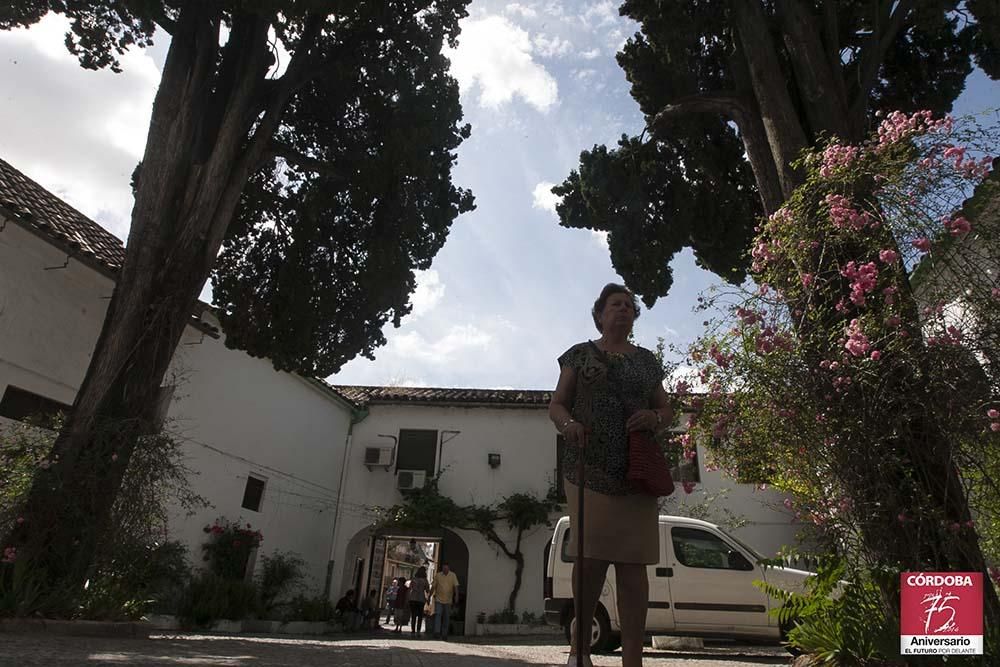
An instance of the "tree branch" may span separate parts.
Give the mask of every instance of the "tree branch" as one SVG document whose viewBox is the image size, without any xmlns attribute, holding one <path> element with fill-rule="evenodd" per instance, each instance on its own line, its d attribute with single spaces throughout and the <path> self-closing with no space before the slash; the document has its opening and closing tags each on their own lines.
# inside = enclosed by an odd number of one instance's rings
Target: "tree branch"
<svg viewBox="0 0 1000 667">
<path fill-rule="evenodd" d="M 649 127 L 655 131 L 663 129 L 669 121 L 677 117 L 695 113 L 717 113 L 735 121 L 739 115 L 744 114 L 748 111 L 747 99 L 732 91 L 719 91 L 712 93 L 696 94 L 680 98 L 674 102 L 663 107 L 654 117 Z"/>
<path fill-rule="evenodd" d="M 865 115 L 871 90 L 874 86 L 880 67 L 889 48 L 902 28 L 911 11 L 915 6 L 915 0 L 900 0 L 893 11 L 893 2 L 886 0 L 880 6 L 879 16 L 870 39 L 862 48 L 857 59 L 848 76 L 849 80 L 855 83 L 850 109 L 852 120 L 856 122 Z"/>
</svg>

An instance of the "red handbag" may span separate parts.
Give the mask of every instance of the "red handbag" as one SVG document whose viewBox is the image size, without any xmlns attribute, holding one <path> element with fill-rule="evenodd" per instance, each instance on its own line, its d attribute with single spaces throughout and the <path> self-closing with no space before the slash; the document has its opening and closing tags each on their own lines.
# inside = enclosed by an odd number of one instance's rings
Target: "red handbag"
<svg viewBox="0 0 1000 667">
<path fill-rule="evenodd" d="M 644 493 L 655 496 L 669 496 L 675 490 L 669 466 L 661 449 L 647 431 L 630 431 L 628 435 L 628 459 L 627 480 L 631 481 Z"/>
</svg>

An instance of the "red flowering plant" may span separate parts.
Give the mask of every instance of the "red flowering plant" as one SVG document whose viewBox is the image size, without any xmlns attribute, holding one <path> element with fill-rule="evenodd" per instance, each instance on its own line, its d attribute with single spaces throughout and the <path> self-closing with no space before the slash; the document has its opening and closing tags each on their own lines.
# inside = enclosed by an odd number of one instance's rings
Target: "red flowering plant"
<svg viewBox="0 0 1000 667">
<path fill-rule="evenodd" d="M 254 530 L 250 524 L 242 524 L 219 518 L 212 524 L 204 526 L 203 531 L 210 536 L 203 546 L 203 561 L 208 562 L 212 573 L 224 579 L 241 580 L 245 577 L 247 566 L 251 552 L 263 542 L 263 536 L 260 530 Z"/>
<path fill-rule="evenodd" d="M 804 181 L 782 208 L 760 224 L 751 252 L 754 289 L 725 294 L 717 291 L 701 302 L 720 313 L 688 353 L 706 390 L 690 436 L 713 442 L 707 466 L 723 468 L 743 482 L 766 483 L 789 494 L 785 504 L 792 515 L 822 528 L 831 548 L 884 575 L 883 594 L 888 605 L 894 596 L 891 573 L 904 569 L 992 571 L 988 565 L 1000 563 L 1000 212 L 1000 181 L 992 157 L 998 146 L 997 130 L 919 114 L 890 113 L 869 141 L 853 147 L 833 141 L 799 161 Z M 987 617 L 1000 627 L 1000 611 L 994 591 L 987 591 Z"/>
</svg>

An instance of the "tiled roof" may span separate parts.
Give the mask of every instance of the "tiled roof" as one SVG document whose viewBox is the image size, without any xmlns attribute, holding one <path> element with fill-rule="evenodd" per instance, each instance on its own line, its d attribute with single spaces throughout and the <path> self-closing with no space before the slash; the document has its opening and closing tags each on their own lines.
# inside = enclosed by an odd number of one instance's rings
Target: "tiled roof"
<svg viewBox="0 0 1000 667">
<path fill-rule="evenodd" d="M 0 158 L 0 207 L 16 217 L 21 223 L 46 236 L 66 249 L 74 257 L 91 259 L 101 267 L 115 274 L 121 268 L 125 255 L 125 249 L 122 241 Z"/>
<path fill-rule="evenodd" d="M 545 406 L 551 400 L 552 392 L 543 390 L 447 388 L 396 387 L 377 386 L 330 385 L 333 389 L 355 404 L 360 405 L 372 403 L 425 403 Z"/>
</svg>

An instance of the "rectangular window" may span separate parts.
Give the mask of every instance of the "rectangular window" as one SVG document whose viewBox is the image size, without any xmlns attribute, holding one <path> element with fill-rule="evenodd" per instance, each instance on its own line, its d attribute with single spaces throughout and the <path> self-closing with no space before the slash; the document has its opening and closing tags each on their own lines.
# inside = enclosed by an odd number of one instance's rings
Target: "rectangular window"
<svg viewBox="0 0 1000 667">
<path fill-rule="evenodd" d="M 426 471 L 428 479 L 432 478 L 436 471 L 438 432 L 434 430 L 420 429 L 401 429 L 399 433 L 398 450 L 396 460 L 396 470 L 422 470 Z"/>
<path fill-rule="evenodd" d="M 556 492 L 556 497 L 559 502 L 566 503 L 564 472 L 565 438 L 560 434 L 556 436 L 556 467 L 554 472 L 555 476 L 553 481 Z"/>
<path fill-rule="evenodd" d="M 8 386 L 0 400 L 0 416 L 19 421 L 26 421 L 30 419 L 49 421 L 60 415 L 64 416 L 70 412 L 70 406 L 26 390 L 12 386 Z"/>
<path fill-rule="evenodd" d="M 259 513 L 266 484 L 266 480 L 248 475 L 242 503 L 242 507 Z"/>
</svg>

